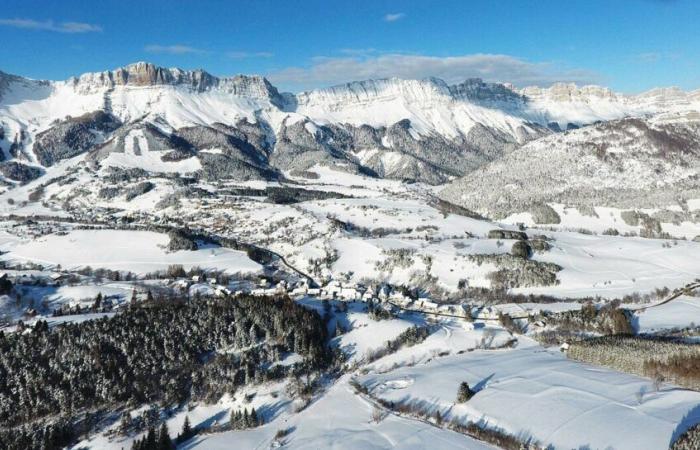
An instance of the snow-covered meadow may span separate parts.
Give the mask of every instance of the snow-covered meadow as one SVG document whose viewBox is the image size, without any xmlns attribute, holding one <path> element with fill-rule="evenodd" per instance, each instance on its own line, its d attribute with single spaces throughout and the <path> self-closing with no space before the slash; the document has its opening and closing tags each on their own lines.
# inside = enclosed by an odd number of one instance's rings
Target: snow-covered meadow
<svg viewBox="0 0 700 450">
<path fill-rule="evenodd" d="M 362 376 L 359 381 L 370 389 L 370 395 L 397 403 L 411 404 L 418 410 L 427 410 L 432 416 L 439 410 L 443 420 L 470 421 L 501 429 L 524 438 L 531 437 L 545 447 L 550 445 L 554 448 L 579 448 L 652 449 L 665 448 L 686 429 L 700 418 L 700 393 L 664 386 L 657 392 L 649 380 L 571 361 L 557 351 L 548 351 L 521 338 L 518 347 L 514 349 L 493 351 L 483 350 L 437 358 L 423 365 L 402 367 L 389 372 Z M 465 380 L 478 393 L 464 405 L 455 403 L 458 387 Z"/>
<path fill-rule="evenodd" d="M 165 270 L 171 265 L 178 264 L 187 269 L 198 267 L 207 270 L 217 270 L 230 273 L 255 273 L 261 271 L 261 266 L 250 260 L 244 252 L 214 246 L 210 246 L 192 251 L 183 250 L 172 252 L 167 252 L 168 236 L 164 234 L 145 231 L 105 230 L 76 230 L 64 235 L 50 235 L 29 241 L 17 243 L 10 251 L 3 256 L 6 260 L 18 262 L 28 261 L 51 267 L 61 266 L 62 268 L 75 270 L 86 267 L 125 271 L 141 274 Z"/>
</svg>

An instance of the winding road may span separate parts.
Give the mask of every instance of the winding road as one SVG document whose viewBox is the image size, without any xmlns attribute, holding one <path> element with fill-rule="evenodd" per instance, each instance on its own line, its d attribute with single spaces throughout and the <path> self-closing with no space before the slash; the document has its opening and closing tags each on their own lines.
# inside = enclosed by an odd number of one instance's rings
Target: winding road
<svg viewBox="0 0 700 450">
<path fill-rule="evenodd" d="M 675 290 L 668 296 L 660 302 L 654 304 L 641 307 L 637 308 L 632 308 L 628 307 L 624 309 L 632 311 L 644 311 L 648 309 L 657 307 L 669 303 L 674 300 L 683 295 L 689 295 L 694 290 L 700 288 L 700 281 L 695 281 L 688 284 L 681 288 Z"/>
</svg>

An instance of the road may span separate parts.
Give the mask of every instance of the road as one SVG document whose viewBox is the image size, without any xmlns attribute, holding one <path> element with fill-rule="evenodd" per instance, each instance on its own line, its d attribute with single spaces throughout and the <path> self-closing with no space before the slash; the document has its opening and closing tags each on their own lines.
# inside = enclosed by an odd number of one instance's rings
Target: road
<svg viewBox="0 0 700 450">
<path fill-rule="evenodd" d="M 650 308 L 661 306 L 670 302 L 683 295 L 688 295 L 694 290 L 700 288 L 700 281 L 695 281 L 686 285 L 682 288 L 674 290 L 670 295 L 660 302 L 651 305 L 635 308 L 624 308 L 632 311 L 644 311 Z"/>
</svg>

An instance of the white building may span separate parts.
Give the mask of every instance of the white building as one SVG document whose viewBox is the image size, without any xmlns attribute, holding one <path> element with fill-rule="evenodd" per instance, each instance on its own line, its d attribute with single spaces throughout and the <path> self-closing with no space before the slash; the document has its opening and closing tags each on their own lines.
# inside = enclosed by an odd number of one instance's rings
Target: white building
<svg viewBox="0 0 700 450">
<path fill-rule="evenodd" d="M 361 298 L 361 295 L 355 288 L 345 287 L 341 289 L 339 293 L 339 297 L 344 300 L 356 300 Z"/>
</svg>

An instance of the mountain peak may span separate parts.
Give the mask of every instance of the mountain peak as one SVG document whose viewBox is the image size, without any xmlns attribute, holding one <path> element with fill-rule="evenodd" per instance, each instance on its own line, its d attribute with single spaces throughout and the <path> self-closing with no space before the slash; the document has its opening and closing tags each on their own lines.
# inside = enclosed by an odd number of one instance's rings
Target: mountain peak
<svg viewBox="0 0 700 450">
<path fill-rule="evenodd" d="M 181 85 L 185 84 L 201 92 L 214 85 L 219 79 L 202 70 L 185 71 L 177 68 L 165 68 L 146 62 L 140 61 L 109 71 L 83 74 L 76 78 L 72 78 L 68 81 L 79 87 L 99 87 L 134 86 Z"/>
<path fill-rule="evenodd" d="M 201 69 L 185 70 L 178 68 L 165 68 L 142 60 L 116 69 L 101 72 L 87 73 L 68 79 L 67 84 L 73 85 L 78 92 L 84 93 L 106 88 L 111 89 L 119 86 L 138 87 L 171 86 L 182 86 L 197 92 L 203 92 L 216 89 L 236 96 L 269 99 L 274 103 L 283 103 L 282 97 L 274 86 L 264 77 L 256 75 L 236 75 L 232 77 L 219 78 Z"/>
</svg>

